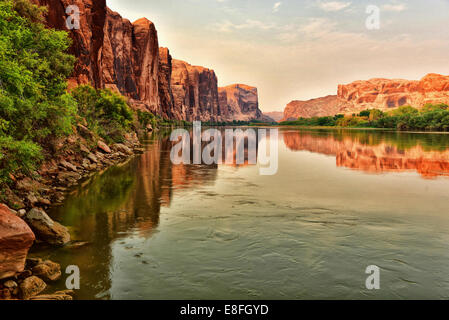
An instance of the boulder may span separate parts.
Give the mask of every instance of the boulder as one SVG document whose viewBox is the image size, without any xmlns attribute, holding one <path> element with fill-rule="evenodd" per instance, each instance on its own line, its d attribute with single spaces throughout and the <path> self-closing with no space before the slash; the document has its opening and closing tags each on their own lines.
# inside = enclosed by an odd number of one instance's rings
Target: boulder
<svg viewBox="0 0 449 320">
<path fill-rule="evenodd" d="M 6 281 L 3 285 L 5 288 L 12 289 L 16 289 L 14 288 L 18 287 L 18 285 L 15 281 L 11 280 Z"/>
<path fill-rule="evenodd" d="M 114 147 L 115 150 L 119 152 L 121 152 L 126 155 L 132 155 L 133 153 L 133 151 L 129 148 L 123 144 L 115 144 Z"/>
<path fill-rule="evenodd" d="M 91 153 L 90 152 L 89 148 L 87 148 L 84 144 L 80 144 L 80 151 L 84 153 L 85 154 Z"/>
<path fill-rule="evenodd" d="M 83 138 L 92 140 L 94 138 L 94 134 L 88 128 L 81 124 L 78 124 L 77 127 L 77 129 L 80 134 Z"/>
<path fill-rule="evenodd" d="M 64 160 L 63 159 L 60 163 L 60 165 L 68 170 L 75 172 L 77 172 L 77 167 L 69 162 L 68 162 Z"/>
<path fill-rule="evenodd" d="M 21 282 L 19 287 L 20 289 L 20 297 L 25 300 L 27 300 L 35 296 L 36 296 L 46 289 L 46 285 L 44 281 L 41 279 L 35 276 L 31 276 L 31 277 L 25 279 Z"/>
<path fill-rule="evenodd" d="M 98 159 L 94 154 L 90 153 L 87 155 L 87 157 L 90 161 L 94 163 L 98 163 Z"/>
<path fill-rule="evenodd" d="M 66 290 L 62 291 L 59 291 L 52 294 L 48 294 L 36 296 L 31 298 L 30 300 L 73 300 L 74 291 L 70 290 Z"/>
<path fill-rule="evenodd" d="M 0 279 L 8 278 L 24 270 L 26 258 L 29 249 L 35 240 L 35 236 L 31 229 L 23 220 L 12 213 L 7 206 L 0 204 Z"/>
<path fill-rule="evenodd" d="M 97 144 L 98 148 L 99 149 L 103 152 L 109 154 L 112 152 L 108 145 L 104 142 L 100 140 L 99 140 Z"/>
<path fill-rule="evenodd" d="M 42 209 L 34 208 L 26 214 L 25 219 L 35 233 L 38 239 L 53 245 L 57 245 L 61 246 L 67 244 L 71 238 L 68 229 L 57 222 L 53 221 Z"/>
<path fill-rule="evenodd" d="M 32 268 L 32 272 L 34 275 L 39 277 L 45 281 L 55 281 L 61 278 L 61 269 L 60 265 L 56 263 L 49 260 L 37 264 L 37 265 Z"/>
</svg>

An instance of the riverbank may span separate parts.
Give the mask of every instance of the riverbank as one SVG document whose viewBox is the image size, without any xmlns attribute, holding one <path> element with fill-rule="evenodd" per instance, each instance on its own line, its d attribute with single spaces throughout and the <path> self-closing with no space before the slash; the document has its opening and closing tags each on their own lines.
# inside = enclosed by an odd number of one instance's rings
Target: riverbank
<svg viewBox="0 0 449 320">
<path fill-rule="evenodd" d="M 59 291 L 52 293 L 45 293 L 48 284 L 61 278 L 61 268 L 58 263 L 37 258 L 27 259 L 28 252 L 33 245 L 44 243 L 55 247 L 78 248 L 86 244 L 72 241 L 69 230 L 49 217 L 46 212 L 52 207 L 60 205 L 65 199 L 70 190 L 92 176 L 112 166 L 126 161 L 143 151 L 136 133 L 132 132 L 124 134 L 122 143 L 117 143 L 109 145 L 101 139 L 97 140 L 91 131 L 80 123 L 74 130 L 73 134 L 57 142 L 54 155 L 42 164 L 40 168 L 29 176 L 19 175 L 15 176 L 11 175 L 11 183 L 3 186 L 2 198 L 0 208 L 0 257 L 2 261 L 0 268 L 0 299 L 63 300 L 73 299 L 74 291 Z"/>
</svg>

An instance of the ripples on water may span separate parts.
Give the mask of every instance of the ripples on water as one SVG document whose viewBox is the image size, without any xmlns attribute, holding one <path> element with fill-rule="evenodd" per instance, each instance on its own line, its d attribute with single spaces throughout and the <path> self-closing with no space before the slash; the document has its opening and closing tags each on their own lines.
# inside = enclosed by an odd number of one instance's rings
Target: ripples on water
<svg viewBox="0 0 449 320">
<path fill-rule="evenodd" d="M 81 288 L 77 297 L 84 299 L 344 299 L 364 298 L 371 299 L 449 298 L 449 194 L 449 136 L 441 134 L 414 134 L 368 131 L 321 130 L 317 131 L 283 130 L 279 137 L 279 170 L 276 176 L 260 176 L 257 166 L 216 166 L 172 165 L 169 158 L 171 144 L 163 133 L 146 139 L 147 152 L 124 165 L 115 167 L 85 183 L 70 196 L 64 205 L 54 210 L 52 216 L 71 228 L 75 239 L 91 242 L 88 247 L 42 252 L 65 266 L 75 264 L 81 268 Z M 373 263 L 381 268 L 381 290 L 374 292 L 365 289 L 365 268 Z M 55 287 L 64 287 L 63 280 Z"/>
</svg>

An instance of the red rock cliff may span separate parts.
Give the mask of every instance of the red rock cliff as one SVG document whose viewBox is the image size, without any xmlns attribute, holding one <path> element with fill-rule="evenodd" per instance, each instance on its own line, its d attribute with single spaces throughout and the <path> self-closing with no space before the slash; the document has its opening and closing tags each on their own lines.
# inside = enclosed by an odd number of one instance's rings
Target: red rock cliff
<svg viewBox="0 0 449 320">
<path fill-rule="evenodd" d="M 347 112 L 359 111 L 365 109 L 375 108 L 385 110 L 396 108 L 405 105 L 410 105 L 416 108 L 420 108 L 427 103 L 449 103 L 449 76 L 445 76 L 436 74 L 429 74 L 418 81 L 412 81 L 400 79 L 373 79 L 366 81 L 357 81 L 347 85 L 340 85 L 338 88 L 338 97 L 347 102 Z"/>
<path fill-rule="evenodd" d="M 308 118 L 316 116 L 325 116 L 334 115 L 340 113 L 357 113 L 363 110 L 376 108 L 381 110 L 386 111 L 405 105 L 410 105 L 416 108 L 421 108 L 427 103 L 444 103 L 449 104 L 449 76 L 445 76 L 437 74 L 429 74 L 418 81 L 414 81 L 399 79 L 373 79 L 365 81 L 358 81 L 345 85 L 338 85 L 338 95 L 315 99 L 307 101 L 294 101 L 288 104 L 284 112 L 284 117 L 283 121 L 287 120 L 296 119 L 300 117 Z"/>
<path fill-rule="evenodd" d="M 171 81 L 174 100 L 174 109 L 182 115 L 185 120 L 192 121 L 196 120 L 207 121 L 216 121 L 220 120 L 218 96 L 217 78 L 213 70 L 198 66 L 193 66 L 183 61 L 174 59 L 172 63 L 173 68 Z"/>
<path fill-rule="evenodd" d="M 221 117 L 221 121 L 229 121 L 236 120 L 247 121 L 261 119 L 262 117 L 262 113 L 259 108 L 258 97 L 258 92 L 257 88 L 241 84 L 236 84 L 219 88 L 219 102 Z"/>
<path fill-rule="evenodd" d="M 46 20 L 49 27 L 68 31 L 73 43 L 70 52 L 76 56 L 77 60 L 73 76 L 69 81 L 71 85 L 90 83 L 98 88 L 107 87 L 118 91 L 131 99 L 132 103 L 138 108 L 160 113 L 158 88 L 159 52 L 157 32 L 153 23 L 146 19 L 140 19 L 133 23 L 107 8 L 105 0 L 76 0 L 72 1 L 64 0 L 34 0 L 35 3 L 48 7 L 48 12 Z M 70 5 L 78 6 L 80 14 L 80 29 L 66 30 L 66 8 Z"/>
<path fill-rule="evenodd" d="M 183 116 L 181 110 L 174 109 L 174 99 L 172 91 L 171 81 L 172 71 L 172 58 L 167 48 L 159 48 L 159 95 L 161 111 L 162 115 L 166 118 L 173 119 L 182 120 Z"/>
<path fill-rule="evenodd" d="M 167 48 L 159 48 L 157 31 L 153 23 L 143 17 L 133 23 L 107 8 L 105 0 L 33 0 L 36 4 L 48 6 L 47 23 L 49 27 L 68 31 L 73 41 L 70 51 L 78 58 L 72 78 L 68 80 L 71 87 L 81 84 L 90 83 L 98 88 L 110 88 L 126 96 L 134 108 L 153 112 L 166 118 L 183 120 L 219 121 L 223 120 L 220 107 L 216 73 L 212 70 L 202 67 L 194 66 L 179 60 L 172 60 Z M 257 89 L 244 86 L 230 88 L 222 108 L 227 112 L 226 120 L 258 118 L 262 115 L 258 108 Z M 80 28 L 71 30 L 66 29 L 66 8 L 71 5 L 78 6 L 80 15 Z"/>
<path fill-rule="evenodd" d="M 74 55 L 78 58 L 75 66 L 73 77 L 69 82 L 76 84 L 91 82 L 94 86 L 101 87 L 101 81 L 99 60 L 99 54 L 103 45 L 104 33 L 103 29 L 105 24 L 107 9 L 105 0 L 31 0 L 36 4 L 49 7 L 46 16 L 46 20 L 49 27 L 62 30 L 66 30 L 66 8 L 71 5 L 75 5 L 79 8 L 80 14 L 80 29 L 69 30 L 69 34 L 73 41 L 73 44 L 70 49 L 70 53 Z"/>
<path fill-rule="evenodd" d="M 296 100 L 289 103 L 286 107 L 284 111 L 284 118 L 280 121 L 296 120 L 300 117 L 306 118 L 319 117 L 338 114 L 344 112 L 346 106 L 346 102 L 335 95 L 332 95 L 321 98 L 314 99 L 306 101 L 298 101 Z"/>
</svg>

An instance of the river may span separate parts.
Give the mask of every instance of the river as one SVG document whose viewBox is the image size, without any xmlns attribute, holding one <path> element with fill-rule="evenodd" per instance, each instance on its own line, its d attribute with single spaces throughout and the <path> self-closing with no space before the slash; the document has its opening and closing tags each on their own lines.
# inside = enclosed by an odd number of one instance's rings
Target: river
<svg viewBox="0 0 449 320">
<path fill-rule="evenodd" d="M 75 240 L 88 241 L 88 245 L 75 249 L 38 248 L 35 253 L 67 266 L 76 265 L 80 267 L 81 287 L 77 292 L 77 299 L 410 299 L 449 299 L 449 135 L 442 134 L 389 132 L 369 130 L 316 130 L 283 128 L 278 134 L 279 162 L 277 175 L 261 176 L 257 165 L 173 165 L 170 160 L 171 143 L 167 134 L 159 133 L 143 140 L 146 152 L 124 164 L 99 173 L 75 189 L 63 204 L 49 212 L 53 218 L 68 226 Z M 380 290 L 367 290 L 365 269 L 372 264 L 380 267 Z M 64 289 L 64 277 L 50 289 Z"/>
</svg>

